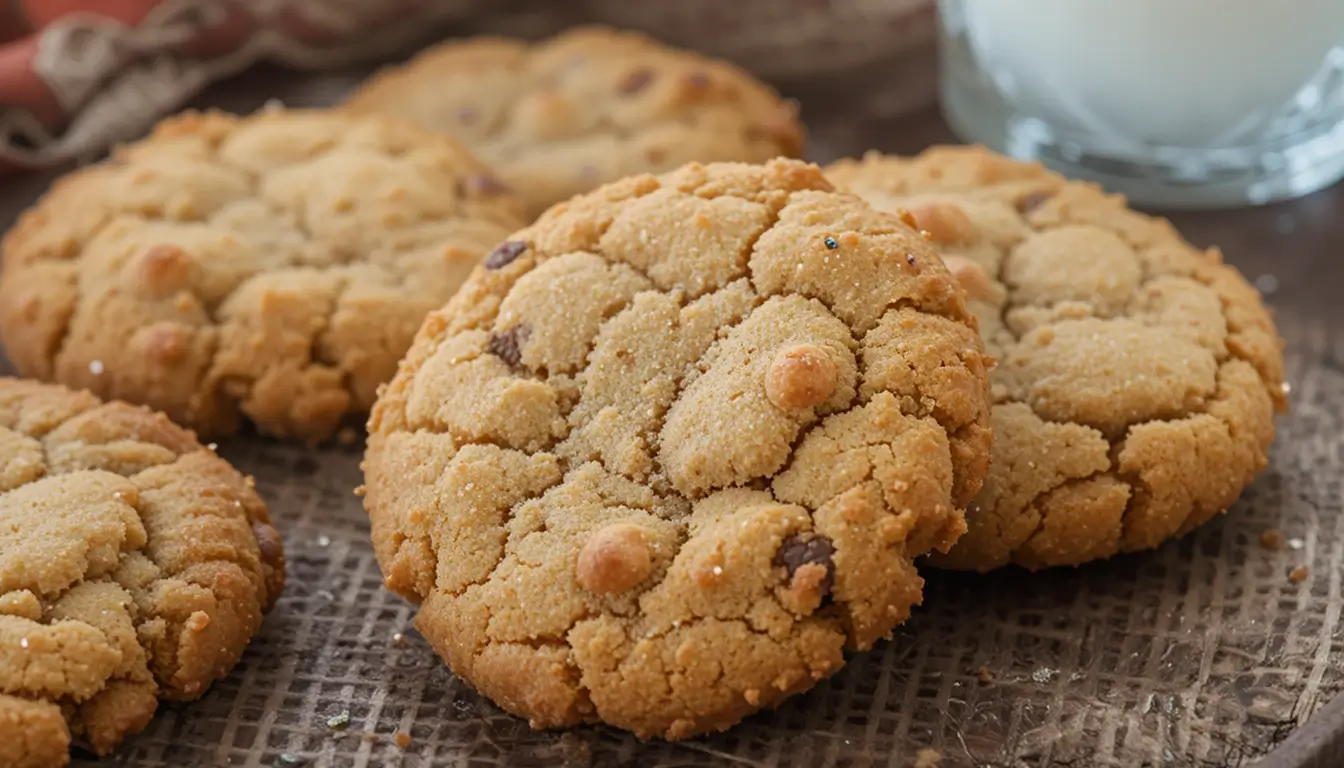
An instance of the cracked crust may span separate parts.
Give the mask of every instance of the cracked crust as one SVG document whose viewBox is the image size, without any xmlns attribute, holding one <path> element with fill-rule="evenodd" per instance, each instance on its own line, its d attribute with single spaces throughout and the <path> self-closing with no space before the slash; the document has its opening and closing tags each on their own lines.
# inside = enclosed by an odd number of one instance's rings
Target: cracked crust
<svg viewBox="0 0 1344 768">
<path fill-rule="evenodd" d="M 347 413 L 367 413 L 379 385 L 390 379 L 426 313 L 442 305 L 496 241 L 523 224 L 520 207 L 510 196 L 481 187 L 488 170 L 452 140 L 391 119 L 269 109 L 251 117 L 190 113 L 167 120 L 146 140 L 118 151 L 111 160 L 67 175 L 5 237 L 0 282 L 0 339 L 22 375 L 88 389 L 101 397 L 149 405 L 205 436 L 230 434 L 245 416 L 267 434 L 316 441 L 331 437 Z"/>
<path fill-rule="evenodd" d="M 163 415 L 120 402 L 101 402 L 90 393 L 0 377 L 0 555 L 0 764 L 20 768 L 64 765 L 72 739 L 103 756 L 150 721 L 160 700 L 194 700 L 233 667 L 282 590 L 285 558 L 266 508 L 247 479 Z"/>
<path fill-rule="evenodd" d="M 1215 251 L 1201 252 L 1183 240 L 1167 222 L 1130 211 L 1123 200 L 1088 184 L 1068 182 L 1036 165 L 1016 162 L 977 148 L 937 148 L 911 159 L 875 155 L 830 166 L 828 177 L 886 211 L 904 210 L 925 231 L 966 289 L 990 353 L 999 360 L 993 374 L 995 445 L 985 487 L 967 510 L 968 532 L 949 553 L 931 558 L 939 566 L 986 571 L 1012 562 L 1031 569 L 1078 564 L 1122 552 L 1149 548 L 1190 531 L 1226 509 L 1267 463 L 1275 412 L 1286 407 L 1281 340 L 1257 292 Z"/>
<path fill-rule="evenodd" d="M 647 737 L 681 738 L 726 727 L 807 688 L 842 666 L 844 649 L 866 649 L 908 617 L 923 588 L 912 559 L 950 546 L 965 528 L 960 509 L 979 488 L 987 465 L 989 396 L 983 348 L 962 294 L 932 248 L 899 218 L 873 210 L 853 195 L 835 193 L 814 165 L 779 159 L 764 165 L 691 164 L 663 177 L 635 176 L 558 205 L 503 245 L 442 311 L 432 313 L 371 416 L 365 492 L 376 551 L 388 586 L 421 604 L 416 624 L 457 674 L 537 728 L 603 721 Z"/>
<path fill-rule="evenodd" d="M 572 30 L 539 44 L 493 37 L 449 42 L 427 50 L 409 63 L 381 71 L 353 95 L 344 109 L 360 113 L 379 112 L 412 119 L 429 128 L 454 135 L 499 172 L 505 183 L 524 198 L 533 217 L 552 204 L 631 174 L 667 172 L 689 161 L 761 162 L 779 156 L 795 157 L 803 153 L 804 135 L 795 107 L 735 65 L 667 47 L 641 34 L 590 27 Z"/>
</svg>

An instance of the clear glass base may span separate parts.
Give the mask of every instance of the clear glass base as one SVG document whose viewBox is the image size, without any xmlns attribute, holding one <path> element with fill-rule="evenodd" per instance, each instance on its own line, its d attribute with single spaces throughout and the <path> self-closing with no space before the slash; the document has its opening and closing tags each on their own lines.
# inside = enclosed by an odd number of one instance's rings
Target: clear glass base
<svg viewBox="0 0 1344 768">
<path fill-rule="evenodd" d="M 1206 149 L 1145 145 L 1140 148 L 1102 147 L 1096 137 L 1080 134 L 1076 129 L 1018 111 L 1001 96 L 988 75 L 979 68 L 964 36 L 943 31 L 940 81 L 942 110 L 951 128 L 964 142 L 981 144 L 1018 159 L 1035 160 L 1069 177 L 1093 181 L 1143 207 L 1201 209 L 1258 205 L 1301 196 L 1331 185 L 1344 177 L 1344 63 L 1327 72 L 1298 99 L 1300 105 L 1286 113 L 1254 143 Z"/>
</svg>

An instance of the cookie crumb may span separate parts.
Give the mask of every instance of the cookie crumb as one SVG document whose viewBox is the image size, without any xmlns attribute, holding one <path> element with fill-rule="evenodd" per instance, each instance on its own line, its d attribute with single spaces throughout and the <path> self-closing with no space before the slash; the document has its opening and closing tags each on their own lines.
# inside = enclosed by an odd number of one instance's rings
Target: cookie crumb
<svg viewBox="0 0 1344 768">
<path fill-rule="evenodd" d="M 403 749 L 409 748 L 412 742 L 411 735 L 403 731 L 397 731 L 394 735 L 394 740 L 397 746 Z"/>
<path fill-rule="evenodd" d="M 1283 534 L 1276 529 L 1271 529 L 1264 530 L 1260 537 L 1260 543 L 1261 547 L 1267 550 L 1276 551 L 1282 550 L 1285 546 L 1287 542 Z"/>
<path fill-rule="evenodd" d="M 405 635 L 400 632 L 396 632 L 391 637 L 391 645 L 396 648 L 404 647 L 405 643 Z"/>
<path fill-rule="evenodd" d="M 942 762 L 942 757 L 939 752 L 931 748 L 922 748 L 916 754 L 914 768 L 935 768 Z"/>
<path fill-rule="evenodd" d="M 978 678 L 981 683 L 987 684 L 993 682 L 994 678 L 992 673 L 986 665 L 981 665 L 978 671 Z"/>
<path fill-rule="evenodd" d="M 343 711 L 326 719 L 326 725 L 329 729 L 342 731 L 347 729 L 350 724 L 350 715 L 348 711 Z"/>
<path fill-rule="evenodd" d="M 378 734 L 371 732 L 364 732 L 360 734 L 361 739 L 370 744 L 377 744 L 382 740 Z"/>
<path fill-rule="evenodd" d="M 1276 293 L 1279 287 L 1279 282 L 1276 276 L 1271 273 L 1264 273 L 1255 278 L 1254 283 L 1255 288 L 1263 294 L 1267 296 Z"/>
<path fill-rule="evenodd" d="M 1291 570 L 1289 576 L 1289 580 L 1295 584 L 1300 584 L 1306 580 L 1309 576 L 1310 572 L 1309 566 L 1305 565 L 1300 565 Z"/>
</svg>

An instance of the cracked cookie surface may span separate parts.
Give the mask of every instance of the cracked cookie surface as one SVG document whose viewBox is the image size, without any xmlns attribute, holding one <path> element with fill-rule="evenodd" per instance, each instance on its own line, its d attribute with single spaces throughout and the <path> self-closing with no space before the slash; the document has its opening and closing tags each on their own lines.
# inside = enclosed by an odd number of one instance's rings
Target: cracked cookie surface
<svg viewBox="0 0 1344 768">
<path fill-rule="evenodd" d="M 964 530 L 961 508 L 980 487 L 989 455 L 989 394 L 983 347 L 960 289 L 928 243 L 901 220 L 833 190 L 814 165 L 779 159 L 764 165 L 693 163 L 665 176 L 635 176 L 558 205 L 500 246 L 443 310 L 432 313 L 371 415 L 365 491 L 376 553 L 389 587 L 421 604 L 416 625 L 455 671 L 506 709 L 544 728 L 603 721 L 645 737 L 681 738 L 724 727 L 810 687 L 842 666 L 844 649 L 866 649 L 907 618 L 923 589 L 912 559 L 950 546 Z"/>
<path fill-rule="evenodd" d="M 642 34 L 592 27 L 573 30 L 537 44 L 495 37 L 449 42 L 427 50 L 408 63 L 377 74 L 349 99 L 347 111 L 386 113 L 410 119 L 458 138 L 499 172 L 506 185 L 525 198 L 533 217 L 558 201 L 629 175 L 667 171 L 691 161 L 761 162 L 779 156 L 795 157 L 802 154 L 804 139 L 795 106 L 736 66 L 662 45 Z"/>
<path fill-rule="evenodd" d="M 280 540 L 251 481 L 160 413 L 53 385 L 0 377 L 0 637 L 0 765 L 23 768 L 65 765 L 73 741 L 103 756 L 150 721 L 160 700 L 193 700 L 232 668 L 278 596 L 284 581 L 284 556 Z"/>
<path fill-rule="evenodd" d="M 494 244 L 524 223 L 518 202 L 486 182 L 490 172 L 453 140 L 389 118 L 266 109 L 250 117 L 190 113 L 164 121 L 148 139 L 120 150 L 111 159 L 64 177 L 5 237 L 0 277 L 0 338 L 21 374 L 156 408 L 205 437 L 232 433 L 244 416 L 269 434 L 315 441 L 331 437 L 347 413 L 367 414 L 379 385 L 390 379 L 427 311 L 441 306 Z"/>
<path fill-rule="evenodd" d="M 832 165 L 826 175 L 883 210 L 904 210 L 936 246 L 965 288 L 996 366 L 991 372 L 995 437 L 991 469 L 981 492 L 967 510 L 968 532 L 948 554 L 930 558 L 936 565 L 984 571 L 1013 562 L 1031 569 L 1082 563 L 1122 552 L 1149 548 L 1191 531 L 1228 507 L 1266 464 L 1277 411 L 1286 406 L 1281 341 L 1259 295 L 1215 250 L 1199 251 L 1166 222 L 1129 210 L 1121 198 L 977 148 L 936 148 L 912 159 L 873 155 Z"/>
</svg>

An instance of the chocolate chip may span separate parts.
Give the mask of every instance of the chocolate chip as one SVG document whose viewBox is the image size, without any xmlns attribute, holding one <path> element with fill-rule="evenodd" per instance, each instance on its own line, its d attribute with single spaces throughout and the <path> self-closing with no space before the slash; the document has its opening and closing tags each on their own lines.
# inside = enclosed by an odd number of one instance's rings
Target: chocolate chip
<svg viewBox="0 0 1344 768">
<path fill-rule="evenodd" d="M 284 561 L 284 552 L 282 540 L 275 528 L 268 524 L 260 522 L 253 522 L 252 529 L 259 548 L 262 561 L 273 568 L 280 568 Z"/>
<path fill-rule="evenodd" d="M 774 558 L 774 565 L 785 567 L 790 578 L 805 564 L 820 564 L 826 568 L 826 576 L 820 585 L 823 594 L 830 592 L 834 578 L 834 563 L 832 559 L 835 549 L 830 539 L 824 536 L 816 535 L 805 540 L 796 534 L 784 540 Z"/>
<path fill-rule="evenodd" d="M 521 241 L 505 241 L 490 253 L 484 263 L 485 267 L 490 270 L 498 270 L 515 261 L 528 247 L 528 243 Z"/>
<path fill-rule="evenodd" d="M 1038 208 L 1053 197 L 1052 193 L 1044 192 L 1036 192 L 1026 196 L 1018 201 L 1017 208 L 1020 213 L 1028 213 Z"/>
<path fill-rule="evenodd" d="M 647 87 L 652 81 L 654 76 L 652 71 L 647 69 L 639 69 L 628 74 L 619 84 L 618 89 L 621 94 L 629 96 L 637 93 Z"/>
<path fill-rule="evenodd" d="M 495 195 L 505 194 L 509 191 L 508 187 L 493 176 L 485 173 L 480 173 L 469 177 L 467 181 L 467 186 L 468 192 L 472 194 Z"/>
<path fill-rule="evenodd" d="M 530 330 L 525 326 L 517 326 L 506 331 L 492 333 L 489 340 L 489 351 L 506 362 L 511 366 L 517 367 L 521 363 L 522 346 L 530 336 Z"/>
</svg>

